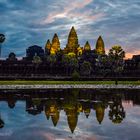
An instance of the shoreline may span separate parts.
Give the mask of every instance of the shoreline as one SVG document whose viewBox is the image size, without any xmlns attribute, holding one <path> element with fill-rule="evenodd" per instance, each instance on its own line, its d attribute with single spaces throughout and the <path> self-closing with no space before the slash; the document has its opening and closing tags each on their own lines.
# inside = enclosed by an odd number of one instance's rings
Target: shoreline
<svg viewBox="0 0 140 140">
<path fill-rule="evenodd" d="M 126 85 L 120 84 L 116 85 L 112 84 L 108 85 L 110 84 L 101 84 L 103 85 L 99 84 L 101 85 L 96 84 L 98 85 L 92 84 L 72 84 L 74 85 L 70 84 L 72 85 L 64 84 L 50 84 L 48 85 L 0 85 L 0 90 L 8 89 L 11 90 L 9 89 L 13 90 L 11 89 L 15 90 L 18 89 L 18 90 L 22 89 L 20 90 L 27 89 L 139 89 L 140 91 L 140 85 Z"/>
</svg>

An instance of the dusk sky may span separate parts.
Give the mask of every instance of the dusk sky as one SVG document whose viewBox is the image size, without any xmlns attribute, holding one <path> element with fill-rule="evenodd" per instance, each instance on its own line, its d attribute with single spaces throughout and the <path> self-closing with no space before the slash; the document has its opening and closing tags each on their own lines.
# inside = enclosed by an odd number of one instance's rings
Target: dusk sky
<svg viewBox="0 0 140 140">
<path fill-rule="evenodd" d="M 38 45 L 44 47 L 48 39 L 52 39 L 54 33 L 58 34 L 61 44 L 61 48 L 64 48 L 66 46 L 68 34 L 71 27 L 73 26 L 76 28 L 79 39 L 79 43 L 82 47 L 88 39 L 93 49 L 95 48 L 96 41 L 99 35 L 101 35 L 105 43 L 106 50 L 110 49 L 114 45 L 121 45 L 126 52 L 127 52 L 126 57 L 130 57 L 134 54 L 140 54 L 140 0 L 72 0 L 10 0 L 0 0 L 0 33 L 5 34 L 6 38 L 5 42 L 3 43 L 2 54 L 3 57 L 7 57 L 10 52 L 15 52 L 18 57 L 25 56 L 27 48 L 32 45 Z"/>
</svg>

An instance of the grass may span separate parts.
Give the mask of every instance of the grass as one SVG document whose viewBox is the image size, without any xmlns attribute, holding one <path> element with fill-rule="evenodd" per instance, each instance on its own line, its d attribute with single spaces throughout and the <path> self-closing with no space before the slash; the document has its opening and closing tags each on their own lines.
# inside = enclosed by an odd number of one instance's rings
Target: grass
<svg viewBox="0 0 140 140">
<path fill-rule="evenodd" d="M 70 85 L 83 84 L 92 84 L 99 85 L 103 84 L 101 85 L 108 84 L 115 84 L 115 82 L 113 81 L 31 81 L 17 80 L 14 80 L 10 81 L 0 81 L 0 85 L 52 85 L 57 84 L 55 85 L 60 84 L 66 84 L 64 85 L 68 84 Z M 128 85 L 132 84 L 130 85 L 140 85 L 140 81 L 119 81 L 118 84 Z"/>
</svg>

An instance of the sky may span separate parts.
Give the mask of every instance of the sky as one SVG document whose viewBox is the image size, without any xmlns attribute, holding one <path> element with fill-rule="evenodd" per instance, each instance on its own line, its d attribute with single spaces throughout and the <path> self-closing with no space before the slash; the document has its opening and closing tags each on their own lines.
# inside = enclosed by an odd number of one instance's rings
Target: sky
<svg viewBox="0 0 140 140">
<path fill-rule="evenodd" d="M 101 35 L 105 43 L 105 47 L 107 52 L 113 45 L 121 45 L 126 53 L 126 58 L 131 58 L 135 54 L 140 54 L 140 0 L 72 0 L 10 0 L 0 0 L 0 33 L 5 34 L 6 38 L 5 42 L 2 45 L 2 57 L 7 57 L 10 52 L 14 52 L 18 57 L 22 57 L 26 55 L 26 49 L 30 46 L 34 45 L 38 45 L 44 48 L 45 45 L 48 39 L 52 40 L 54 33 L 57 33 L 61 43 L 61 48 L 64 48 L 66 45 L 69 32 L 72 26 L 74 26 L 78 34 L 79 44 L 83 47 L 86 41 L 90 42 L 92 48 L 94 50 L 97 38 Z"/>
</svg>

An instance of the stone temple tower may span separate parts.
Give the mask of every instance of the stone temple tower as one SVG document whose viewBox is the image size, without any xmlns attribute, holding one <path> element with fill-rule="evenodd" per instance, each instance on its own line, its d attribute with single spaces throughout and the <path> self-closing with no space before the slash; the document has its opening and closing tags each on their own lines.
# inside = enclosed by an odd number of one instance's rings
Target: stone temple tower
<svg viewBox="0 0 140 140">
<path fill-rule="evenodd" d="M 60 42 L 57 34 L 55 32 L 53 39 L 52 38 L 52 43 L 50 52 L 51 54 L 55 54 L 59 51 L 57 50 L 60 50 Z"/>
<path fill-rule="evenodd" d="M 100 35 L 96 43 L 96 49 L 95 49 L 97 54 L 100 55 L 104 55 L 105 53 L 105 49 L 104 42 L 101 36 Z"/>
<path fill-rule="evenodd" d="M 77 48 L 80 46 L 78 42 L 78 37 L 76 31 L 74 27 L 72 27 L 69 34 L 68 39 L 68 40 L 65 50 L 66 53 L 71 53 L 71 52 L 76 54 L 77 52 Z"/>
<path fill-rule="evenodd" d="M 90 51 L 91 49 L 91 47 L 88 41 L 87 41 L 84 47 L 84 51 Z"/>
<path fill-rule="evenodd" d="M 45 47 L 45 53 L 48 54 L 50 52 L 51 48 L 51 43 L 49 39 L 48 39 L 46 44 Z"/>
</svg>

